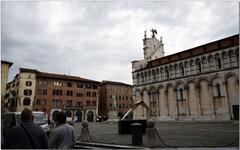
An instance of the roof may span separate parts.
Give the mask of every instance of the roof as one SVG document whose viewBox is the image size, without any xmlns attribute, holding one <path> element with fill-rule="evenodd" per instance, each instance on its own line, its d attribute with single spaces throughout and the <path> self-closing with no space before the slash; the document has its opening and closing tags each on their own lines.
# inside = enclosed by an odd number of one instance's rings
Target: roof
<svg viewBox="0 0 240 150">
<path fill-rule="evenodd" d="M 57 74 L 53 73 L 41 72 L 37 70 L 33 69 L 24 68 L 20 68 L 20 72 L 27 72 L 36 73 L 36 77 L 39 78 L 57 79 L 64 80 L 78 81 L 82 81 L 87 82 L 95 83 L 99 84 L 101 82 L 97 81 L 88 79 L 76 76 L 72 76 L 63 74 Z"/>
<path fill-rule="evenodd" d="M 239 34 L 237 34 L 226 38 L 215 41 L 196 47 L 170 55 L 153 60 L 148 62 L 147 66 L 144 68 L 135 71 L 140 71 L 146 69 L 146 68 L 150 68 L 161 65 L 171 63 L 177 61 L 187 59 L 196 56 L 211 52 L 220 50 L 222 49 L 231 47 L 239 45 Z"/>
<path fill-rule="evenodd" d="M 9 67 L 11 67 L 13 63 L 9 61 L 3 60 L 1 60 L 1 63 L 9 64 Z"/>
<path fill-rule="evenodd" d="M 119 85 L 132 86 L 132 85 L 120 82 L 114 81 L 103 80 L 101 83 L 102 84 L 110 84 Z"/>
</svg>

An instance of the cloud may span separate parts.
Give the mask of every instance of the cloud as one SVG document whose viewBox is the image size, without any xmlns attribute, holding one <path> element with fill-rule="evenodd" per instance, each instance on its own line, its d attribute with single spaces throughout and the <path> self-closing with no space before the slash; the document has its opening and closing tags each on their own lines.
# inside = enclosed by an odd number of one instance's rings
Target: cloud
<svg viewBox="0 0 240 150">
<path fill-rule="evenodd" d="M 114 1 L 108 2 L 94 2 L 62 1 L 38 2 L 34 1 L 28 2 L 21 1 L 15 2 L 2 2 L 2 58 L 14 62 L 10 74 L 10 80 L 17 73 L 19 67 L 26 67 L 48 72 L 76 75 L 95 80 L 114 80 L 132 84 L 131 67 L 131 61 L 136 60 L 143 59 L 142 41 L 144 31 L 148 30 L 148 36 L 150 36 L 150 29 L 155 27 L 158 31 L 158 38 L 162 35 L 165 46 L 165 54 L 168 55 L 222 38 L 238 33 L 238 2 L 192 2 L 160 1 L 118 2 Z"/>
</svg>

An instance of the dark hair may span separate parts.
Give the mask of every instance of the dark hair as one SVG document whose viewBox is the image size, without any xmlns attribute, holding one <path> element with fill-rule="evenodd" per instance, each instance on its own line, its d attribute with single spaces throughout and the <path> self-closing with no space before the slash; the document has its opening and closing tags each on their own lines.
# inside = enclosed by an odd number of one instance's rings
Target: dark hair
<svg viewBox="0 0 240 150">
<path fill-rule="evenodd" d="M 58 124 L 62 124 L 66 123 L 66 117 L 64 113 L 62 112 L 58 112 L 56 115 L 56 122 L 58 122 Z"/>
<path fill-rule="evenodd" d="M 25 108 L 21 113 L 21 119 L 22 121 L 27 120 L 33 120 L 33 114 L 32 110 L 31 110 L 27 108 Z"/>
</svg>

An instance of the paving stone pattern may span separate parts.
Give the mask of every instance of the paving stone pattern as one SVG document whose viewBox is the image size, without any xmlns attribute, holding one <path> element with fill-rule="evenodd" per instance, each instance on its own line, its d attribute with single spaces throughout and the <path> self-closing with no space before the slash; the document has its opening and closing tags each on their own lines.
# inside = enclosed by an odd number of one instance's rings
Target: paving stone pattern
<svg viewBox="0 0 240 150">
<path fill-rule="evenodd" d="M 183 147 L 208 146 L 213 146 L 220 147 L 224 146 L 231 147 L 239 147 L 239 123 L 235 121 L 230 122 L 156 122 L 155 126 L 162 140 L 167 144 L 171 146 Z M 131 145 L 132 141 L 132 135 L 118 135 L 118 126 L 117 122 L 93 122 L 89 124 L 89 130 L 94 142 L 107 143 L 117 144 L 124 145 Z M 76 137 L 79 137 L 81 133 L 81 127 L 82 129 L 81 123 L 75 123 L 74 126 Z M 229 144 L 236 140 L 237 142 Z M 144 136 L 143 139 L 144 141 Z"/>
</svg>

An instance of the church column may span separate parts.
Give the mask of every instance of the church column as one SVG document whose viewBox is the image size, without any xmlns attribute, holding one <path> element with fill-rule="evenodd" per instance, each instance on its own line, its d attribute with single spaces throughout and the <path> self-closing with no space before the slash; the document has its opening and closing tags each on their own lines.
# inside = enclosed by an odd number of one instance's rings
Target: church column
<svg viewBox="0 0 240 150">
<path fill-rule="evenodd" d="M 216 114 L 213 100 L 212 87 L 212 83 L 208 83 L 208 87 L 209 95 L 211 97 L 209 97 L 211 112 L 211 113 L 214 118 Z"/>
<path fill-rule="evenodd" d="M 184 87 L 184 92 L 186 100 L 186 105 L 187 109 L 186 107 L 187 112 L 187 116 L 191 115 L 190 114 L 189 102 L 188 93 L 188 87 L 186 84 Z"/>
<path fill-rule="evenodd" d="M 157 98 L 158 112 L 158 116 L 160 116 L 160 93 L 158 89 L 157 92 Z"/>
<path fill-rule="evenodd" d="M 176 113 L 176 118 L 177 120 L 179 116 L 179 112 L 178 101 L 176 97 L 177 97 L 177 93 L 176 86 L 173 91 L 174 93 L 174 99 L 176 103 L 176 111 L 175 109 Z"/>
<path fill-rule="evenodd" d="M 225 106 L 224 104 L 227 114 L 228 112 L 228 119 L 232 119 L 233 118 L 231 114 L 231 111 L 229 101 L 226 87 L 227 85 L 226 81 L 223 81 L 222 85 L 223 83 L 223 89 L 225 96 L 224 94 L 225 97 L 224 98 Z"/>
<path fill-rule="evenodd" d="M 200 93 L 199 89 L 200 91 L 200 85 L 199 84 L 195 86 L 196 97 L 197 101 L 197 107 L 198 115 L 201 116 L 202 116 L 202 109 L 200 96 L 199 92 Z"/>
<path fill-rule="evenodd" d="M 164 93 L 165 101 L 166 99 L 165 103 L 166 101 L 166 107 L 167 111 L 165 112 L 167 112 L 167 116 L 169 116 L 169 108 L 168 95 L 167 97 L 168 93 L 167 95 L 168 91 L 169 90 L 165 89 Z"/>
</svg>

